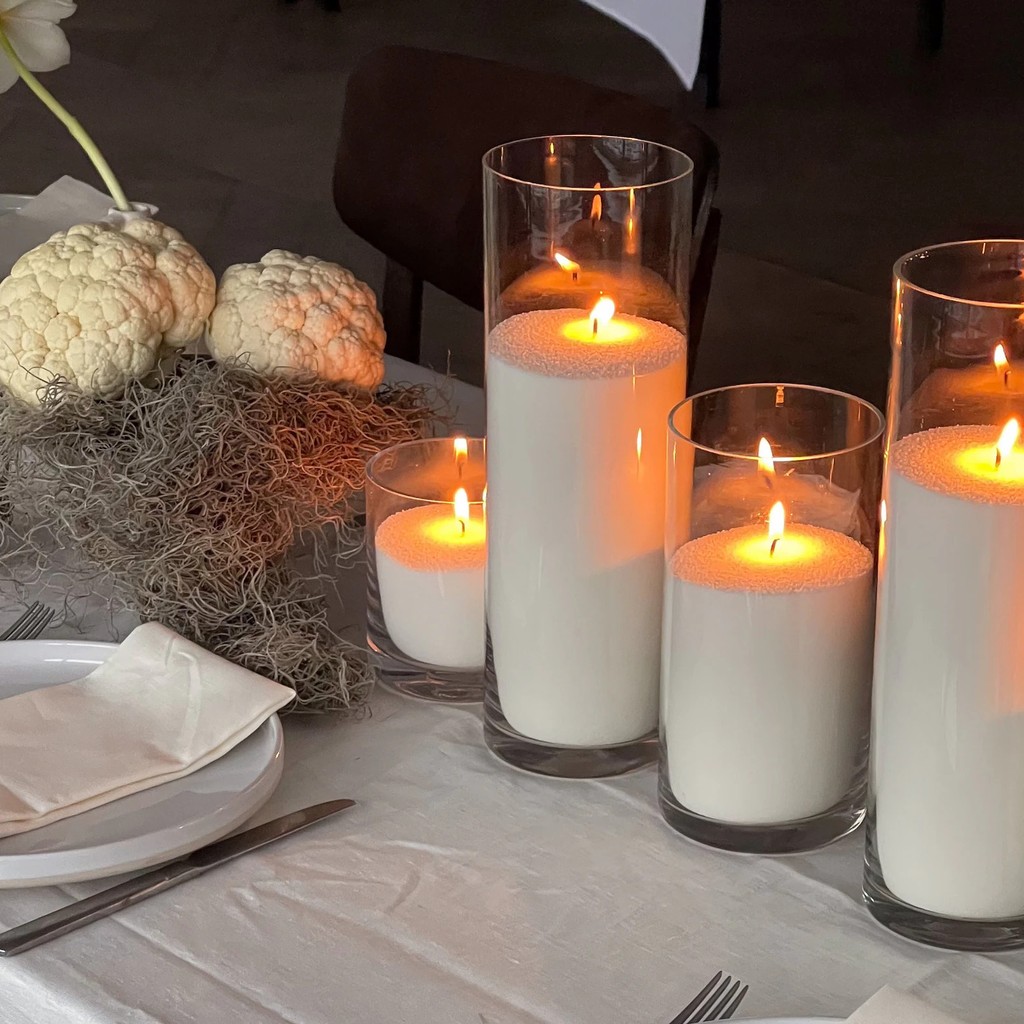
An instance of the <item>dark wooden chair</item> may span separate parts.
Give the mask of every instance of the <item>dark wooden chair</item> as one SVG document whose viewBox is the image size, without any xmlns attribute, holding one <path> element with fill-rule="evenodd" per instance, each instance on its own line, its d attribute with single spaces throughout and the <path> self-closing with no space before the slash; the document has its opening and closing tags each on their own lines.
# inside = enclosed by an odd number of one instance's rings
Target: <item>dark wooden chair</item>
<svg viewBox="0 0 1024 1024">
<path fill-rule="evenodd" d="M 560 76 L 534 72 L 488 60 L 405 47 L 387 47 L 364 57 L 349 79 L 334 178 L 335 207 L 345 224 L 387 257 L 382 306 L 390 353 L 418 363 L 423 286 L 426 281 L 474 308 L 483 309 L 482 155 L 492 147 L 518 138 L 575 133 L 640 137 L 679 148 L 694 161 L 693 250 L 691 254 L 690 349 L 691 370 L 696 353 L 717 249 L 720 215 L 712 206 L 718 171 L 718 151 L 703 132 L 676 114 L 641 99 Z"/>
</svg>

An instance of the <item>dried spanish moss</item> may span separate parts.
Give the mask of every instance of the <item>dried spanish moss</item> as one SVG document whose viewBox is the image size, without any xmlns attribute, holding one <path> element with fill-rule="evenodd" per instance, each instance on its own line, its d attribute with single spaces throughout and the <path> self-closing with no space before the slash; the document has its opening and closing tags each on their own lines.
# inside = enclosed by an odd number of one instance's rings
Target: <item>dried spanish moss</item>
<svg viewBox="0 0 1024 1024">
<path fill-rule="evenodd" d="M 429 434 L 436 417 L 432 395 L 421 387 L 384 387 L 374 395 L 321 382 L 264 378 L 241 366 L 225 367 L 203 359 L 184 360 L 155 383 L 132 382 L 120 398 L 100 401 L 53 383 L 41 411 L 0 395 L 0 531 L 5 574 L 24 585 L 54 570 L 54 551 L 62 551 L 61 570 L 81 592 L 110 592 L 115 607 L 133 610 L 144 620 L 157 620 L 224 657 L 296 689 L 296 711 L 356 710 L 367 698 L 371 676 L 362 651 L 330 628 L 324 591 L 333 570 L 360 548 L 361 534 L 355 522 L 368 457 L 389 445 Z M 303 534 L 315 537 L 319 576 L 297 572 L 289 553 Z"/>
</svg>

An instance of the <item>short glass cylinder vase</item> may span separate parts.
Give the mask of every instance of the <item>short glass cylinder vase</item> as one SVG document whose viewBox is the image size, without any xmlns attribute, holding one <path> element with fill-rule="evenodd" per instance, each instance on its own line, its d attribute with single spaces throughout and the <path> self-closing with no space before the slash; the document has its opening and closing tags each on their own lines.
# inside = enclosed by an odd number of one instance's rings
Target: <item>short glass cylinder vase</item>
<svg viewBox="0 0 1024 1024">
<path fill-rule="evenodd" d="M 1024 240 L 986 240 L 939 245 L 902 256 L 894 268 L 893 357 L 889 396 L 872 731 L 871 779 L 866 848 L 865 899 L 873 916 L 901 935 L 927 944 L 962 950 L 1000 950 L 1024 946 L 1024 590 L 1024 449 L 1017 438 L 1024 419 Z"/>
<path fill-rule="evenodd" d="M 486 358 L 489 505 L 488 654 L 484 716 L 486 744 L 498 756 L 520 768 L 561 778 L 617 775 L 654 760 L 656 747 L 666 415 L 685 393 L 692 163 L 681 151 L 625 137 L 562 136 L 524 140 L 497 147 L 484 157 Z"/>
<path fill-rule="evenodd" d="M 669 472 L 666 537 L 659 801 L 665 820 L 684 837 L 733 852 L 781 854 L 819 847 L 856 829 L 864 815 L 875 593 L 874 589 L 883 421 L 878 409 L 850 395 L 814 387 L 784 384 L 755 384 L 724 388 L 696 395 L 675 407 L 669 420 Z"/>
<path fill-rule="evenodd" d="M 377 454 L 367 463 L 365 496 L 368 564 L 367 642 L 382 683 L 405 695 L 441 702 L 467 703 L 482 700 L 485 653 L 486 498 L 485 445 L 481 438 L 447 437 L 404 442 Z"/>
</svg>

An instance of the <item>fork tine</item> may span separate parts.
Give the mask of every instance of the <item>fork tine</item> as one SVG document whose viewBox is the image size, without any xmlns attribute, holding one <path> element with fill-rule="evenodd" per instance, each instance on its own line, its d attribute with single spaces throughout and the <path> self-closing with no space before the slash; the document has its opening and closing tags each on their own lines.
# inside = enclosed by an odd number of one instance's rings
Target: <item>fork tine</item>
<svg viewBox="0 0 1024 1024">
<path fill-rule="evenodd" d="M 43 631 L 47 628 L 54 617 L 54 611 L 47 607 L 44 612 L 28 635 L 23 639 L 31 640 L 35 639 L 41 635 Z"/>
<path fill-rule="evenodd" d="M 36 601 L 31 605 L 7 629 L 0 633 L 0 641 L 5 641 L 13 638 L 15 633 L 33 614 L 40 606 L 40 602 Z"/>
<path fill-rule="evenodd" d="M 33 630 L 45 613 L 46 609 L 41 604 L 37 604 L 12 632 L 10 640 L 21 640 L 30 639 Z"/>
<path fill-rule="evenodd" d="M 32 619 L 32 621 L 24 624 L 17 634 L 16 639 L 21 640 L 30 640 L 34 639 L 39 635 L 49 622 L 53 615 L 48 607 L 40 605 Z"/>
<path fill-rule="evenodd" d="M 699 993 L 694 998 L 669 1024 L 690 1024 L 691 1020 L 691 1015 L 697 1008 L 722 977 L 722 971 L 718 971 Z"/>
<path fill-rule="evenodd" d="M 732 977 L 726 974 L 718 987 L 714 990 L 704 1003 L 697 1011 L 692 1018 L 692 1024 L 702 1024 L 715 1018 L 709 1015 L 713 1008 L 732 982 Z"/>
<path fill-rule="evenodd" d="M 9 628 L 4 635 L 5 639 L 10 640 L 20 639 L 23 630 L 33 622 L 41 606 L 39 602 L 34 602 Z"/>
<path fill-rule="evenodd" d="M 745 985 L 722 1015 L 720 1019 L 725 1020 L 732 1018 L 748 992 L 749 986 Z"/>
<path fill-rule="evenodd" d="M 742 984 L 739 980 L 735 980 L 732 985 L 708 1014 L 706 1018 L 707 1021 L 714 1021 L 719 1020 L 722 1013 L 728 1005 Z"/>
</svg>

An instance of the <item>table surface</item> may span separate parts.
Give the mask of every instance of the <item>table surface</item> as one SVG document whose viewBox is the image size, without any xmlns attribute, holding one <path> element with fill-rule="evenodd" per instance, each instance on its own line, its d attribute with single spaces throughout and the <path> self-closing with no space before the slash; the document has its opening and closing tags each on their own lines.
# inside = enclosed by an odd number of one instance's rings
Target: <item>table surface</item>
<svg viewBox="0 0 1024 1024">
<path fill-rule="evenodd" d="M 0 963 L 0 1022 L 40 1024 L 226 1022 L 495 1024 L 667 1024 L 711 974 L 724 968 L 752 986 L 743 1009 L 748 1016 L 801 1015 L 846 1016 L 885 982 L 916 993 L 973 1024 L 1010 1024 L 1024 1019 L 1024 953 L 989 957 L 938 952 L 903 941 L 874 923 L 860 903 L 861 837 L 857 835 L 814 854 L 775 859 L 726 855 L 689 844 L 663 824 L 655 804 L 656 774 L 652 768 L 609 782 L 558 782 L 512 771 L 483 747 L 478 709 L 432 706 L 377 691 L 370 716 L 359 720 L 293 718 L 286 721 L 285 777 L 260 819 L 333 797 L 353 797 L 359 807 L 51 944 Z M 0 892 L 0 927 L 10 927 L 107 886 L 111 882 Z M 456 384 L 459 420 L 471 432 L 482 431 L 482 392 Z M 427 379 L 426 370 L 391 362 L 391 379 Z"/>
</svg>

